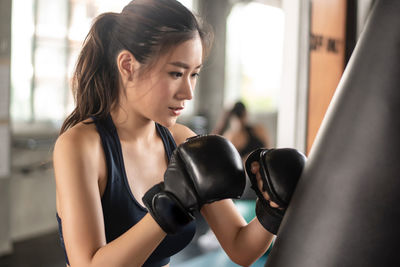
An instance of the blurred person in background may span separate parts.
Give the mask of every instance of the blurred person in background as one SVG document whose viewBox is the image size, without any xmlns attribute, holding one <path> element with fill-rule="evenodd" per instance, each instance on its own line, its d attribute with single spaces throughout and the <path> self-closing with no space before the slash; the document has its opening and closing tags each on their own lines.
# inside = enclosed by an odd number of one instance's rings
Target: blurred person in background
<svg viewBox="0 0 400 267">
<path fill-rule="evenodd" d="M 270 146 L 269 135 L 265 128 L 260 124 L 253 124 L 249 123 L 248 118 L 248 113 L 246 107 L 242 101 L 237 101 L 232 108 L 226 111 L 225 112 L 217 124 L 216 128 L 213 131 L 213 133 L 221 135 L 225 137 L 232 142 L 237 149 L 244 160 L 245 160 L 249 153 L 259 148 L 269 148 Z"/>
</svg>

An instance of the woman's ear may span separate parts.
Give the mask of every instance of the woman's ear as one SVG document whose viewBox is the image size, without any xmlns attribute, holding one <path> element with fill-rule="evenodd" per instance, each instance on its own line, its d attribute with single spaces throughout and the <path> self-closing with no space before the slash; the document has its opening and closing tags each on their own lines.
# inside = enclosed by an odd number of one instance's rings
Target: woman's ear
<svg viewBox="0 0 400 267">
<path fill-rule="evenodd" d="M 122 78 L 127 80 L 130 81 L 132 80 L 134 75 L 138 69 L 140 65 L 140 64 L 136 59 L 132 53 L 127 50 L 123 50 L 118 54 L 117 59 L 117 66 L 120 74 Z"/>
</svg>

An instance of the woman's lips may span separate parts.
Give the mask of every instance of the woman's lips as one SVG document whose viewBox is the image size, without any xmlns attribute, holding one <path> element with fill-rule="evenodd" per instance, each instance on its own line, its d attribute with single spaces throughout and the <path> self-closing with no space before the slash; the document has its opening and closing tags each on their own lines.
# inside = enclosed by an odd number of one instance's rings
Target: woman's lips
<svg viewBox="0 0 400 267">
<path fill-rule="evenodd" d="M 169 108 L 174 116 L 179 116 L 184 108 L 185 107 L 169 107 Z"/>
</svg>

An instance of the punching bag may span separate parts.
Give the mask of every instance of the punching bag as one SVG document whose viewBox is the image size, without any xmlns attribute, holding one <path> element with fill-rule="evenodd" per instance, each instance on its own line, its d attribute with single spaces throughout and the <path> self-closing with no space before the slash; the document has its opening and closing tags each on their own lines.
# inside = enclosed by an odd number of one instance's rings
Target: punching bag
<svg viewBox="0 0 400 267">
<path fill-rule="evenodd" d="M 266 267 L 383 267 L 400 266 L 400 0 L 376 0 L 372 9 L 367 23 L 343 75 L 318 133 L 306 165 L 279 230 L 275 244 L 266 262 Z"/>
</svg>

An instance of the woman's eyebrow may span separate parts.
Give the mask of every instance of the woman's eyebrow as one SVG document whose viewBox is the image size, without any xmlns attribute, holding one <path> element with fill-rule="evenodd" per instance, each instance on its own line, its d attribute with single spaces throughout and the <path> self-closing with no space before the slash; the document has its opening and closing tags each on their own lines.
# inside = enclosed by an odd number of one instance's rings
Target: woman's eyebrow
<svg viewBox="0 0 400 267">
<path fill-rule="evenodd" d="M 175 62 L 171 62 L 167 64 L 179 67 L 186 69 L 188 69 L 191 67 L 187 64 L 179 61 Z M 194 68 L 197 69 L 202 67 L 202 64 L 201 64 L 196 67 Z"/>
</svg>

